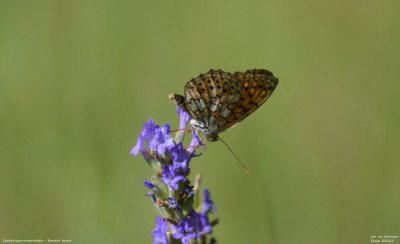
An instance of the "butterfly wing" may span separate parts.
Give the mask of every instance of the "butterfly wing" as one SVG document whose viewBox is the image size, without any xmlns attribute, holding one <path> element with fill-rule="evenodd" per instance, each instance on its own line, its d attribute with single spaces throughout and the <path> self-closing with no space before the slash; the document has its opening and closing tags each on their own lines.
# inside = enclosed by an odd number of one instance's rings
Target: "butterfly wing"
<svg viewBox="0 0 400 244">
<path fill-rule="evenodd" d="M 216 133 L 221 127 L 225 125 L 227 121 L 232 114 L 240 99 L 243 89 L 243 84 L 237 80 L 232 80 L 232 77 L 230 73 L 219 70 L 210 70 L 210 71 L 195 78 L 188 82 L 185 87 L 185 94 L 186 102 L 190 115 L 198 122 L 203 123 L 210 133 Z"/>
<path fill-rule="evenodd" d="M 232 113 L 229 116 L 225 124 L 218 129 L 217 134 L 236 125 L 263 104 L 270 96 L 278 84 L 279 81 L 278 78 L 274 77 L 272 73 L 266 70 L 260 69 L 254 69 L 243 72 L 237 72 L 232 74 L 232 82 L 236 81 L 241 83 L 243 88 L 241 92 L 239 101 L 236 103 Z"/>
</svg>

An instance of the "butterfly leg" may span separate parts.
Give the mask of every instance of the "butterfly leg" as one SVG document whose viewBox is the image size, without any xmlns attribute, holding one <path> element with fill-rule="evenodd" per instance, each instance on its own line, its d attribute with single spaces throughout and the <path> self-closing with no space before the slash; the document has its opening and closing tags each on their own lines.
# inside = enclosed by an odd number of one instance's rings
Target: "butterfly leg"
<svg viewBox="0 0 400 244">
<path fill-rule="evenodd" d="M 184 128 L 186 129 L 180 129 L 172 130 L 168 133 L 174 133 L 180 131 L 184 131 L 186 135 L 187 134 L 192 130 L 190 129 Z"/>
</svg>

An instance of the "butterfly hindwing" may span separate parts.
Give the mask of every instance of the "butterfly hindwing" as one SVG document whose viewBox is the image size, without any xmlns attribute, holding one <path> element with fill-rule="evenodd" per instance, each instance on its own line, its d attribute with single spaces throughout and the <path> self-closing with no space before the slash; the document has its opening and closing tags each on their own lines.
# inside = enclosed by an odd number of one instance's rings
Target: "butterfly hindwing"
<svg viewBox="0 0 400 244">
<path fill-rule="evenodd" d="M 249 70 L 245 72 L 237 72 L 232 74 L 232 79 L 240 81 L 243 86 L 243 89 L 239 101 L 234 108 L 232 113 L 224 125 L 225 126 L 220 127 L 218 132 L 221 132 L 234 126 L 253 112 L 260 106 L 269 98 L 273 91 L 276 87 L 278 83 L 278 79 L 273 76 L 271 72 L 261 69 L 256 69 L 252 70 Z"/>
</svg>

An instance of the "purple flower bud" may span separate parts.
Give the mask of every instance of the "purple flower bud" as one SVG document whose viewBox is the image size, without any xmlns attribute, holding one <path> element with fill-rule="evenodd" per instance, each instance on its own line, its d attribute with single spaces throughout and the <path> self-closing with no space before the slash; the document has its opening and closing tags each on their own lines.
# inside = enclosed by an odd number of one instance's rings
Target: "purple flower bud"
<svg viewBox="0 0 400 244">
<path fill-rule="evenodd" d="M 201 214 L 196 214 L 197 226 L 197 231 L 199 235 L 204 235 L 213 233 L 212 232 L 212 227 L 209 222 L 209 220 L 207 214 L 203 214 L 199 213 Z"/>
<path fill-rule="evenodd" d="M 177 105 L 177 107 L 176 105 L 178 115 L 180 118 L 180 124 L 179 129 L 181 130 L 185 130 L 187 125 L 188 121 L 191 119 L 189 115 Z"/>
<path fill-rule="evenodd" d="M 143 123 L 143 129 L 140 135 L 139 136 L 136 146 L 132 148 L 131 152 L 129 152 L 135 156 L 139 153 L 139 150 L 146 159 L 148 158 L 148 153 L 144 142 L 145 140 L 148 142 L 154 137 L 155 129 L 160 127 L 154 123 L 153 119 L 151 119 L 150 117 L 148 125 L 147 123 Z"/>
<path fill-rule="evenodd" d="M 137 155 L 140 151 L 145 158 L 149 157 L 148 156 L 148 153 L 144 142 L 144 138 L 142 134 L 140 135 L 139 135 L 137 143 L 135 147 L 133 147 L 130 153 L 130 154 L 134 154 L 132 155 L 137 156 Z"/>
<path fill-rule="evenodd" d="M 169 204 L 168 208 L 176 209 L 180 209 L 180 207 L 176 199 L 174 198 L 167 198 Z"/>
<path fill-rule="evenodd" d="M 185 189 L 184 190 L 185 194 L 189 196 L 193 195 L 195 194 L 194 189 L 193 191 L 194 186 L 186 185 Z"/>
<path fill-rule="evenodd" d="M 153 185 L 150 181 L 146 180 L 144 181 L 144 185 L 150 189 L 153 189 L 155 187 L 154 184 Z"/>
<path fill-rule="evenodd" d="M 213 202 L 210 198 L 210 194 L 208 190 L 205 187 L 204 192 L 204 198 L 202 207 L 201 212 L 203 214 L 204 214 L 208 213 L 211 209 L 215 212 L 217 212 L 216 208 Z"/>
</svg>

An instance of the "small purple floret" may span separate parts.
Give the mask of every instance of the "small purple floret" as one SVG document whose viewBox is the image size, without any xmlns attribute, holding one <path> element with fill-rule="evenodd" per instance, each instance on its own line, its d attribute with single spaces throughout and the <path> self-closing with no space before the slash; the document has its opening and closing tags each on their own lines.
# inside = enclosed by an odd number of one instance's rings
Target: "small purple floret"
<svg viewBox="0 0 400 244">
<path fill-rule="evenodd" d="M 132 149 L 130 153 L 130 154 L 134 154 L 132 155 L 137 156 L 137 155 L 140 151 L 144 157 L 148 157 L 148 153 L 144 142 L 144 138 L 142 134 L 140 134 L 137 143 Z"/>
<path fill-rule="evenodd" d="M 165 124 L 162 128 L 158 127 L 155 129 L 155 133 L 154 137 L 150 140 L 148 144 L 150 149 L 155 149 L 159 155 L 160 155 L 164 154 L 166 150 L 171 148 L 175 146 L 175 144 L 173 140 L 170 136 L 170 126 L 169 124 Z"/>
<path fill-rule="evenodd" d="M 136 146 L 132 148 L 131 152 L 129 152 L 135 156 L 137 156 L 138 153 L 141 152 L 145 158 L 148 158 L 148 154 L 144 141 L 146 140 L 148 143 L 154 136 L 156 128 L 159 128 L 159 126 L 155 124 L 153 120 L 150 117 L 149 122 L 150 123 L 143 123 L 143 129 L 140 135 L 139 136 Z"/>
<path fill-rule="evenodd" d="M 189 217 L 179 222 L 179 223 L 176 229 L 177 229 L 177 232 L 172 236 L 176 239 L 181 239 L 182 243 L 185 244 L 189 244 L 191 239 L 197 238 L 196 237 L 197 235 L 195 231 L 194 232 L 195 220 L 193 217 Z"/>
<path fill-rule="evenodd" d="M 181 130 L 185 130 L 187 125 L 187 124 L 191 118 L 190 117 L 188 113 L 187 113 L 183 110 L 177 105 L 177 107 L 176 105 L 178 115 L 180 118 L 180 124 L 179 129 Z"/>
<path fill-rule="evenodd" d="M 180 209 L 180 207 L 176 199 L 174 198 L 167 198 L 169 204 L 168 208 L 176 209 Z"/>
<path fill-rule="evenodd" d="M 167 220 L 161 219 L 163 218 L 156 217 L 157 223 L 157 225 L 152 234 L 154 236 L 154 240 L 153 244 L 169 244 L 169 239 L 168 241 L 167 234 L 168 224 Z"/>
<path fill-rule="evenodd" d="M 195 187 L 193 186 L 187 185 L 185 189 L 185 194 L 189 196 L 192 195 L 196 194 L 195 193 L 193 189 Z"/>
<path fill-rule="evenodd" d="M 149 123 L 143 123 L 143 128 L 144 126 L 142 133 L 144 137 L 145 140 L 149 141 L 154 137 L 155 129 L 159 127 L 158 125 L 154 123 L 153 119 L 150 118 L 149 121 Z"/>
<path fill-rule="evenodd" d="M 165 165 L 163 170 L 162 173 L 162 181 L 166 184 L 170 186 L 173 190 L 178 190 L 179 185 L 178 184 L 178 183 L 186 180 L 186 178 L 178 173 L 178 170 L 175 169 L 173 165 Z"/>
<path fill-rule="evenodd" d="M 192 130 L 192 135 L 193 137 L 191 142 L 187 150 L 188 153 L 193 156 L 200 156 L 195 154 L 195 149 L 198 147 L 202 147 L 200 148 L 206 149 L 203 144 L 201 140 L 195 132 L 196 131 Z"/>
<path fill-rule="evenodd" d="M 190 158 L 183 147 L 182 143 L 177 143 L 179 144 L 169 150 L 173 161 L 174 169 L 176 170 L 181 169 L 185 174 L 189 173 L 189 164 Z"/>
<path fill-rule="evenodd" d="M 207 213 L 211 210 L 214 210 L 212 211 L 217 212 L 216 208 L 213 202 L 210 198 L 210 194 L 208 190 L 205 187 L 204 192 L 204 198 L 202 207 L 201 212 L 202 214 L 206 214 Z"/>
<path fill-rule="evenodd" d="M 149 123 L 144 123 L 142 132 L 139 136 L 136 146 L 131 150 L 131 154 L 137 156 L 138 153 L 141 152 L 145 158 L 148 158 L 148 152 L 145 143 L 146 140 L 148 147 L 152 150 L 156 150 L 159 155 L 163 154 L 169 149 L 175 146 L 174 140 L 170 137 L 170 125 L 166 124 L 160 128 L 160 126 L 155 124 L 153 120 L 149 118 Z"/>
<path fill-rule="evenodd" d="M 150 189 L 153 189 L 155 187 L 154 184 L 153 185 L 150 181 L 146 180 L 144 181 L 144 185 Z"/>
<path fill-rule="evenodd" d="M 209 222 L 209 218 L 208 218 L 207 214 L 203 214 L 199 213 L 200 214 L 196 214 L 197 226 L 197 231 L 199 235 L 211 234 L 212 232 L 212 227 Z"/>
</svg>

